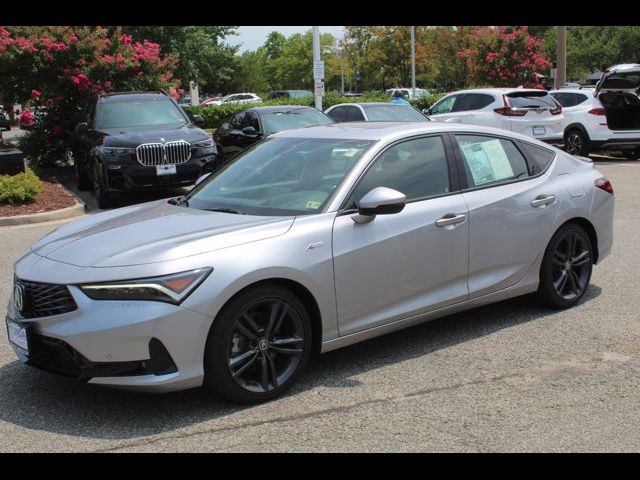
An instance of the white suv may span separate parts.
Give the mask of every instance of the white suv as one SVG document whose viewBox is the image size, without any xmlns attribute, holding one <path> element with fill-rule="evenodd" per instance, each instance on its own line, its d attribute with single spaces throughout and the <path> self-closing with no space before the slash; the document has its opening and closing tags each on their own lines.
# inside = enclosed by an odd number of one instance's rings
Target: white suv
<svg viewBox="0 0 640 480">
<path fill-rule="evenodd" d="M 595 90 L 579 89 L 562 89 L 549 92 L 564 108 L 565 122 L 563 135 L 567 152 L 575 155 L 586 156 L 593 150 L 619 150 L 629 159 L 640 159 L 640 99 L 637 94 L 640 84 L 640 64 L 626 64 L 609 68 L 598 83 Z"/>
<path fill-rule="evenodd" d="M 244 104 L 249 103 L 258 103 L 262 102 L 262 99 L 256 95 L 252 93 L 238 93 L 228 95 L 218 100 L 212 100 L 203 102 L 203 105 Z"/>
<path fill-rule="evenodd" d="M 425 112 L 433 121 L 456 122 L 488 126 L 517 132 L 551 143 L 561 144 L 563 140 L 563 132 L 564 118 L 561 106 L 546 90 L 517 88 L 489 88 L 464 90 L 451 93 L 442 98 Z"/>
</svg>

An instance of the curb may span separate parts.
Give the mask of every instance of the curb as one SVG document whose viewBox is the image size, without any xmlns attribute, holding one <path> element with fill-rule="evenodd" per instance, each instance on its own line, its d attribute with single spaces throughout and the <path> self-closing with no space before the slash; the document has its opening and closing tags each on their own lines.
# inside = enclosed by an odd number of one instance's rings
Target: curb
<svg viewBox="0 0 640 480">
<path fill-rule="evenodd" d="M 56 210 L 32 214 L 4 217 L 0 217 L 0 226 L 22 225 L 29 224 L 34 224 L 70 218 L 83 215 L 85 213 L 86 205 L 77 195 L 66 188 L 63 184 L 58 181 L 59 185 L 71 196 L 75 199 L 76 203 L 75 205 Z"/>
</svg>

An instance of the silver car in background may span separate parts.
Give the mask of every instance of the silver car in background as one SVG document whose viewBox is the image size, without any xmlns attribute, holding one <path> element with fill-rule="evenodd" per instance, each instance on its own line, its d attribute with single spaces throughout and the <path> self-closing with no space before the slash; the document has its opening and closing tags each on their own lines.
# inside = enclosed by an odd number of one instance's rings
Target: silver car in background
<svg viewBox="0 0 640 480">
<path fill-rule="evenodd" d="M 237 159 L 202 182 L 186 196 L 98 213 L 63 225 L 33 245 L 15 264 L 14 293 L 8 307 L 7 323 L 10 340 L 21 362 L 97 384 L 150 391 L 170 391 L 202 386 L 238 402 L 260 402 L 284 393 L 302 372 L 312 352 L 326 352 L 437 317 L 535 291 L 542 302 L 553 307 L 572 307 L 586 292 L 593 267 L 611 251 L 614 202 L 612 186 L 588 159 L 575 157 L 524 135 L 486 127 L 440 123 L 362 123 L 310 127 L 278 133 L 243 152 Z"/>
</svg>

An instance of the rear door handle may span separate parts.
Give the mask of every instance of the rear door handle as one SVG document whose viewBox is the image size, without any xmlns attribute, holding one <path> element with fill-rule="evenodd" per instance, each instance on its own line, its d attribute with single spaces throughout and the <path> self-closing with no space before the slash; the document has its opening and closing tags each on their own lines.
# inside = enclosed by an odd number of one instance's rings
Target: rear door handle
<svg viewBox="0 0 640 480">
<path fill-rule="evenodd" d="M 464 222 L 466 219 L 466 214 L 454 214 L 450 213 L 435 221 L 436 227 L 440 228 Z"/>
<path fill-rule="evenodd" d="M 534 208 L 543 208 L 554 203 L 556 199 L 554 195 L 541 195 L 532 200 L 530 205 Z"/>
</svg>

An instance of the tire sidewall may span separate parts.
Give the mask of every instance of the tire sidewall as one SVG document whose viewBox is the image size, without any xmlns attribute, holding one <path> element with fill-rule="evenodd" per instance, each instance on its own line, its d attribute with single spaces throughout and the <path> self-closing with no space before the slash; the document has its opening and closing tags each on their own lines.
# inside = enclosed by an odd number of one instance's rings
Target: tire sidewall
<svg viewBox="0 0 640 480">
<path fill-rule="evenodd" d="M 579 152 L 578 152 L 573 155 L 584 156 L 588 156 L 590 150 L 589 146 L 590 140 L 588 136 L 582 129 L 574 127 L 567 131 L 565 135 L 565 146 L 568 138 L 573 134 L 576 134 L 580 136 L 582 145 Z"/>
<path fill-rule="evenodd" d="M 308 312 L 301 300 L 289 290 L 278 285 L 264 285 L 250 288 L 240 293 L 233 298 L 224 306 L 216 317 L 210 329 L 205 348 L 204 357 L 204 386 L 230 400 L 243 403 L 257 403 L 274 399 L 289 390 L 303 372 L 309 359 L 312 348 L 312 331 L 310 319 Z M 301 319 L 305 339 L 302 356 L 295 372 L 281 385 L 275 389 L 265 393 L 251 392 L 244 389 L 234 380 L 228 368 L 227 349 L 230 342 L 234 323 L 244 310 L 254 304 L 275 299 L 286 302 L 294 309 Z"/>
</svg>

